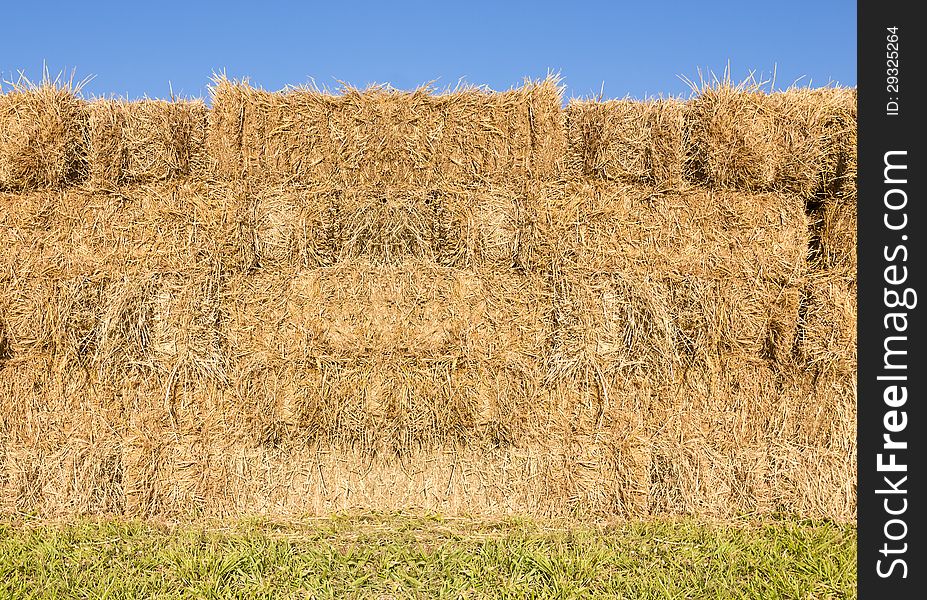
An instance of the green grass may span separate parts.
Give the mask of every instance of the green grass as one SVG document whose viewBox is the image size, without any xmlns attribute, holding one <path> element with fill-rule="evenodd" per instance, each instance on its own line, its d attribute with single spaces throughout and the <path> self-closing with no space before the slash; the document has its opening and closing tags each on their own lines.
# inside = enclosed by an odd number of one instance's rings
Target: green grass
<svg viewBox="0 0 927 600">
<path fill-rule="evenodd" d="M 688 520 L 622 523 L 605 527 L 517 520 L 491 523 L 465 520 L 391 515 L 351 515 L 282 524 L 268 521 L 243 521 L 233 525 L 202 523 L 171 526 L 140 522 L 86 520 L 60 524 L 0 518 L 0 598 L 18 598 L 587 598 L 848 598 L 856 596 L 856 530 L 854 526 L 790 520 L 748 521 L 724 524 Z"/>
</svg>

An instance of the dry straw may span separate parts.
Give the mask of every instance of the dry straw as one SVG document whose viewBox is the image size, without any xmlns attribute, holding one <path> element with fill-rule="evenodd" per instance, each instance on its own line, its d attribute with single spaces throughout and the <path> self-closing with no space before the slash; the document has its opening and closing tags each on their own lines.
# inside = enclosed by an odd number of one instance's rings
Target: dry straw
<svg viewBox="0 0 927 600">
<path fill-rule="evenodd" d="M 0 95 L 0 187 L 18 191 L 39 188 L 58 188 L 79 179 L 86 173 L 85 150 L 82 137 L 85 121 L 84 102 L 77 97 L 83 82 L 63 81 L 60 76 L 54 80 L 46 73 L 40 83 L 34 83 L 23 77 L 11 85 L 11 89 Z"/>
<path fill-rule="evenodd" d="M 601 102 L 593 100 L 580 101 L 573 99 L 566 110 L 569 145 L 568 165 L 575 173 L 610 180 L 622 180 L 640 183 L 647 183 L 666 189 L 677 187 L 682 184 L 683 166 L 686 145 L 684 124 L 685 104 L 673 99 L 642 102 L 627 99 Z"/>
<path fill-rule="evenodd" d="M 722 79 L 689 82 L 697 96 L 688 103 L 689 152 L 687 174 L 693 181 L 711 186 L 751 190 L 781 190 L 809 200 L 819 194 L 834 195 L 855 188 L 855 166 L 856 98 L 855 91 L 837 87 L 815 89 L 795 87 L 783 92 L 765 93 L 765 83 L 751 78 L 735 85 L 726 74 Z"/>
<path fill-rule="evenodd" d="M 399 92 L 383 85 L 362 90 L 347 87 L 338 96 L 312 88 L 293 88 L 275 94 L 220 77 L 213 81 L 208 148 L 216 176 L 226 178 L 249 178 L 306 183 L 332 183 L 345 187 L 387 186 L 398 187 L 508 180 L 529 177 L 547 178 L 555 175 L 564 147 L 561 119 L 561 86 L 554 76 L 499 94 L 478 87 L 462 87 L 442 94 L 425 87 L 412 92 Z"/>
<path fill-rule="evenodd" d="M 767 93 L 725 84 L 704 88 L 693 100 L 574 102 L 562 110 L 555 78 L 497 94 L 482 89 L 400 92 L 384 86 L 333 94 L 307 88 L 271 93 L 217 78 L 211 109 L 198 102 L 83 102 L 53 85 L 10 91 L 0 102 L 19 128 L 0 150 L 6 193 L 0 193 L 0 503 L 4 509 L 55 515 L 109 513 L 180 517 L 253 513 L 286 516 L 360 508 L 437 510 L 452 514 L 742 515 L 787 512 L 846 521 L 855 518 L 855 93 L 838 88 Z M 55 154 L 22 143 L 46 138 L 73 141 Z M 64 188 L 88 169 L 89 184 Z"/>
<path fill-rule="evenodd" d="M 655 194 L 648 188 L 618 184 L 590 183 L 553 188 L 539 219 L 539 238 L 545 243 L 538 253 L 553 260 L 556 277 L 572 288 L 581 281 L 591 283 L 605 275 L 637 289 L 636 294 L 624 293 L 612 308 L 580 305 L 573 311 L 584 319 L 600 320 L 582 327 L 590 333 L 608 330 L 601 318 L 618 318 L 624 310 L 652 313 L 642 322 L 628 315 L 622 320 L 635 331 L 624 334 L 626 344 L 656 323 L 671 322 L 672 359 L 667 355 L 665 333 L 648 338 L 626 358 L 642 361 L 649 351 L 659 352 L 653 362 L 702 363 L 716 356 L 747 355 L 786 365 L 798 323 L 798 308 L 807 270 L 807 220 L 803 209 L 790 196 L 772 193 L 758 194 L 693 190 L 685 194 Z M 662 370 L 651 366 L 645 370 L 653 381 Z M 652 307 L 665 307 L 654 315 Z"/>
<path fill-rule="evenodd" d="M 146 100 L 134 102 L 99 99 L 88 104 L 87 149 L 91 181 L 94 185 L 103 187 L 131 183 L 162 180 L 194 174 L 204 166 L 205 130 L 207 111 L 203 101 L 180 101 Z"/>
</svg>

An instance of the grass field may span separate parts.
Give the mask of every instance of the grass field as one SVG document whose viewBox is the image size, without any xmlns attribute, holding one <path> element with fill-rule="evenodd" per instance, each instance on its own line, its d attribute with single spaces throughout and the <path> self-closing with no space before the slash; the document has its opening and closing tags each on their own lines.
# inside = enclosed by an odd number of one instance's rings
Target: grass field
<svg viewBox="0 0 927 600">
<path fill-rule="evenodd" d="M 416 516 L 355 514 L 290 523 L 254 521 L 168 525 L 126 521 L 77 521 L 59 524 L 7 517 L 0 522 L 0 596 L 14 598 L 434 598 L 855 598 L 856 526 L 792 520 L 741 521 L 722 524 L 688 520 L 627 523 L 597 526 L 573 523 L 514 520 L 491 522 Z"/>
</svg>

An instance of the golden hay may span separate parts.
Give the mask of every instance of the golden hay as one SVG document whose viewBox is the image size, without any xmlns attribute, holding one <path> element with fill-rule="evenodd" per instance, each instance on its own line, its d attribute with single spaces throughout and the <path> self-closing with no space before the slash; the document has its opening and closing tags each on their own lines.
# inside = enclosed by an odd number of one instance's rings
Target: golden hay
<svg viewBox="0 0 927 600">
<path fill-rule="evenodd" d="M 504 187 L 488 186 L 475 190 L 460 187 L 408 188 L 391 192 L 318 186 L 296 188 L 282 185 L 261 186 L 244 181 L 212 186 L 206 193 L 210 203 L 235 213 L 245 234 L 236 238 L 241 258 L 251 267 L 312 267 L 331 266 L 343 261 L 361 258 L 384 264 L 396 264 L 409 259 L 426 260 L 442 266 L 471 267 L 494 264 L 502 267 L 527 268 L 533 260 L 536 199 L 531 193 L 520 193 Z"/>
<path fill-rule="evenodd" d="M 855 374 L 857 369 L 857 286 L 855 276 L 851 279 L 828 270 L 815 273 L 809 284 L 803 319 L 803 335 L 799 341 L 804 365 L 814 372 L 834 372 L 845 376 Z"/>
<path fill-rule="evenodd" d="M 558 272 L 567 283 L 601 275 L 628 282 L 647 281 L 642 298 L 666 298 L 656 303 L 669 313 L 650 322 L 669 321 L 675 341 L 674 360 L 703 362 L 713 355 L 743 354 L 787 363 L 797 326 L 799 298 L 807 268 L 807 221 L 803 208 L 786 195 L 695 191 L 682 195 L 655 195 L 646 188 L 616 184 L 570 184 L 552 189 L 538 219 L 539 255 L 555 260 Z M 589 304 L 575 309 L 587 319 L 603 314 L 601 309 Z M 664 348 L 663 333 L 643 345 L 650 350 Z M 661 349 L 659 361 L 668 359 L 667 352 Z M 600 331 L 605 324 L 600 322 L 590 329 Z"/>
<path fill-rule="evenodd" d="M 855 89 L 834 88 L 796 88 L 766 96 L 778 124 L 776 135 L 781 152 L 776 185 L 778 189 L 810 199 L 820 196 L 853 196 L 855 187 L 856 105 Z"/>
<path fill-rule="evenodd" d="M 330 182 L 346 188 L 373 186 L 377 187 L 430 186 L 448 182 L 460 183 L 553 177 L 563 149 L 560 103 L 561 91 L 557 78 L 549 78 L 508 92 L 493 93 L 477 88 L 466 88 L 443 94 L 433 94 L 427 89 L 402 93 L 383 86 L 361 91 L 349 88 L 337 96 L 306 88 L 291 89 L 275 94 L 222 78 L 215 80 L 207 146 L 215 175 L 224 178 L 252 178 L 307 183 Z"/>
<path fill-rule="evenodd" d="M 855 200 L 835 199 L 823 202 L 818 232 L 820 243 L 820 258 L 823 267 L 837 272 L 854 275 L 857 271 L 857 206 Z"/>
<path fill-rule="evenodd" d="M 47 80 L 38 85 L 15 85 L 11 91 L 0 95 L 0 187 L 17 191 L 48 187 L 57 188 L 79 180 L 85 175 L 86 169 L 83 133 L 85 118 L 84 103 L 69 86 L 62 87 Z"/>
<path fill-rule="evenodd" d="M 685 104 L 676 100 L 659 100 L 644 102 L 630 100 L 596 101 L 574 101 L 566 109 L 569 166 L 574 173 L 608 179 L 651 184 L 663 189 L 671 189 L 681 185 L 685 155 L 686 133 L 684 127 Z"/>
<path fill-rule="evenodd" d="M 37 365 L 0 371 L 0 388 L 24 399 L 20 406 L 4 406 L 6 445 L 5 475 L 0 482 L 5 506 L 54 516 L 81 512 L 176 516 L 258 513 L 285 516 L 374 506 L 386 510 L 421 508 L 452 514 L 624 515 L 708 514 L 719 518 L 787 510 L 845 521 L 856 516 L 853 492 L 855 409 L 852 387 L 825 377 L 812 384 L 781 378 L 767 367 L 729 362 L 710 382 L 700 376 L 682 379 L 679 387 L 657 392 L 613 396 L 610 406 L 586 405 L 569 389 L 560 390 L 559 404 L 543 401 L 547 413 L 534 425 L 545 433 L 541 439 L 513 446 L 444 443 L 440 448 L 412 449 L 406 455 L 372 454 L 343 443 L 328 445 L 280 430 L 255 444 L 234 430 L 243 422 L 227 408 L 244 406 L 242 399 L 210 386 L 179 386 L 170 398 L 128 385 L 117 395 L 94 389 L 85 378 L 67 388 Z M 276 377 L 259 374 L 253 379 L 270 388 L 277 387 Z M 94 411 L 66 410 L 89 401 Z M 285 407 L 261 406 L 265 415 L 276 407 L 287 420 Z M 776 403 L 755 402 L 761 396 L 775 396 Z"/>
<path fill-rule="evenodd" d="M 781 190 L 809 200 L 820 194 L 851 196 L 855 184 L 856 91 L 844 88 L 794 89 L 767 95 L 755 84 L 735 86 L 727 82 L 703 87 L 697 97 L 690 101 L 687 116 L 689 162 L 686 174 L 695 182 L 713 187 L 749 190 Z"/>
<path fill-rule="evenodd" d="M 273 94 L 218 79 L 211 109 L 195 103 L 97 101 L 66 124 L 35 112 L 18 126 L 36 134 L 43 126 L 74 129 L 77 170 L 60 179 L 25 149 L 0 149 L 15 180 L 0 197 L 0 511 L 30 511 L 46 516 L 82 513 L 180 517 L 253 513 L 290 516 L 350 509 L 429 509 L 449 513 L 633 516 L 683 514 L 719 517 L 786 512 L 845 521 L 855 518 L 855 91 L 801 89 L 770 96 L 721 84 L 691 101 L 583 103 L 562 109 L 556 79 L 499 94 L 470 88 L 444 94 L 379 87 L 335 96 L 304 88 Z M 30 106 L 79 106 L 79 101 L 38 90 Z M 84 176 L 82 140 L 88 140 L 90 184 L 55 190 Z"/>
<path fill-rule="evenodd" d="M 689 102 L 689 109 L 686 114 L 689 133 L 689 161 L 686 169 L 690 179 L 709 187 L 740 189 L 754 191 L 772 190 L 776 182 L 778 166 L 783 161 L 782 148 L 777 144 L 775 119 L 769 108 L 765 94 L 757 90 L 722 84 L 703 88 L 698 96 Z"/>
<path fill-rule="evenodd" d="M 145 100 L 134 102 L 100 99 L 87 104 L 87 156 L 92 184 L 99 187 L 156 181 L 191 175 L 203 168 L 205 159 L 204 151 L 207 108 L 202 101 L 179 101 Z"/>
<path fill-rule="evenodd" d="M 348 441 L 368 450 L 387 449 L 402 452 L 467 436 L 472 441 L 512 415 L 499 415 L 490 397 L 526 368 L 526 352 L 539 352 L 542 342 L 543 282 L 497 273 L 464 271 L 419 261 L 387 266 L 366 260 L 352 260 L 330 267 L 298 272 L 256 272 L 229 282 L 228 347 L 243 373 L 261 372 L 258 383 L 270 377 L 284 387 L 299 388 L 298 381 L 315 382 L 299 392 L 269 394 L 294 403 L 288 410 L 313 439 Z M 268 387 L 240 395 L 258 400 L 269 395 Z"/>
</svg>

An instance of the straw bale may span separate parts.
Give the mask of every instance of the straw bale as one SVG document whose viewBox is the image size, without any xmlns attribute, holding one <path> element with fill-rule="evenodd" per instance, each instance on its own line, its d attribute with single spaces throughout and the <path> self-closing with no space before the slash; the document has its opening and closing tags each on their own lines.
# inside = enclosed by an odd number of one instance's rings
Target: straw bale
<svg viewBox="0 0 927 600">
<path fill-rule="evenodd" d="M 800 393 L 792 396 L 793 402 L 780 410 L 780 420 L 783 424 L 781 437 L 770 447 L 770 476 L 777 484 L 770 489 L 774 505 L 801 514 L 815 514 L 839 521 L 853 521 L 856 517 L 857 419 L 856 375 L 855 371 L 821 373 L 804 379 Z"/>
<path fill-rule="evenodd" d="M 219 279 L 215 273 L 199 270 L 185 273 L 160 273 L 145 277 L 125 277 L 118 280 L 99 273 L 69 277 L 22 280 L 4 291 L 1 308 L 9 330 L 7 342 L 10 356 L 44 355 L 65 368 L 70 365 L 99 370 L 102 376 L 117 380 L 131 369 L 156 369 L 165 373 L 190 371 L 207 378 L 224 378 L 224 360 L 218 322 Z"/>
<path fill-rule="evenodd" d="M 848 89 L 840 89 L 834 91 L 836 122 L 840 125 L 836 130 L 840 133 L 834 137 L 835 158 L 832 162 L 833 167 L 825 172 L 832 173 L 837 196 L 850 200 L 855 204 L 857 200 L 857 186 L 858 152 L 857 142 L 858 134 L 858 92 L 856 88 Z"/>
<path fill-rule="evenodd" d="M 777 143 L 775 115 L 771 111 L 765 94 L 754 89 L 722 84 L 704 87 L 696 98 L 690 101 L 687 113 L 690 155 L 686 170 L 691 181 L 711 187 L 761 191 L 774 189 L 777 178 L 779 165 L 784 161 L 783 148 Z"/>
<path fill-rule="evenodd" d="M 820 243 L 820 259 L 821 267 L 855 277 L 857 266 L 857 206 L 855 200 L 834 198 L 824 201 L 820 211 L 820 220 L 818 224 L 818 232 Z"/>
<path fill-rule="evenodd" d="M 5 488 L 2 502 L 12 509 L 48 513 L 56 511 L 63 514 L 104 513 L 121 512 L 121 470 L 118 458 L 118 439 L 113 428 L 121 411 L 96 390 L 84 372 L 78 369 L 66 374 L 55 369 L 45 357 L 27 357 L 13 361 L 0 370 L 0 390 L 18 401 L 0 405 L 0 428 L 3 432 L 5 463 L 0 488 Z"/>
<path fill-rule="evenodd" d="M 268 370 L 255 372 L 241 392 L 212 386 L 178 384 L 165 398 L 163 384 L 153 380 L 134 389 L 123 388 L 115 405 L 86 378 L 65 390 L 55 375 L 37 368 L 0 370 L 0 389 L 14 391 L 23 402 L 2 407 L 15 435 L 4 435 L 6 466 L 4 502 L 52 516 L 87 511 L 169 516 L 249 514 L 304 515 L 356 508 L 440 510 L 447 514 L 626 515 L 702 514 L 719 518 L 797 510 L 804 515 L 847 521 L 854 517 L 855 399 L 846 379 L 785 379 L 762 363 L 727 360 L 711 378 L 690 372 L 668 389 L 625 395 L 614 393 L 609 407 L 584 407 L 574 386 L 559 387 L 560 405 L 545 404 L 534 419 L 543 436 L 520 444 L 497 446 L 488 440 L 423 448 L 413 445 L 402 453 L 374 453 L 356 444 L 329 444 L 304 436 L 289 391 L 312 390 L 317 382 Z M 298 434 L 255 440 L 241 417 L 250 397 L 276 390 L 276 406 L 255 402 L 265 416 L 270 412 Z M 67 407 L 91 406 L 92 418 Z M 112 427 L 119 436 L 104 435 L 104 427 Z M 354 381 L 372 387 L 366 376 Z M 756 400 L 775 396 L 775 403 Z"/>
<path fill-rule="evenodd" d="M 0 241 L 5 242 L 0 261 L 6 273 L 16 273 L 18 277 L 35 277 L 42 275 L 61 277 L 101 272 L 117 277 L 154 272 L 184 270 L 213 260 L 230 269 L 248 268 L 254 263 L 252 219 L 245 203 L 223 187 L 187 180 L 176 181 L 124 187 L 115 190 L 75 188 L 60 192 L 45 191 L 0 198 Z"/>
<path fill-rule="evenodd" d="M 525 88 L 528 94 L 528 117 L 531 136 L 531 156 L 529 178 L 546 180 L 558 177 L 564 172 L 564 158 L 567 152 L 567 142 L 565 117 L 562 107 L 564 86 L 560 85 L 560 76 L 550 75 L 546 78 L 526 84 Z"/>
<path fill-rule="evenodd" d="M 153 490 L 149 497 L 139 493 L 142 512 L 186 517 L 193 510 L 202 515 L 259 514 L 294 517 L 348 510 L 428 510 L 451 516 L 480 515 L 497 517 L 527 513 L 544 516 L 625 514 L 615 477 L 606 461 L 600 459 L 601 446 L 590 439 L 567 448 L 535 447 L 520 449 L 478 449 L 452 446 L 440 451 L 418 451 L 400 460 L 393 456 L 371 456 L 357 450 L 324 448 L 279 448 L 215 445 L 216 439 L 205 443 L 168 441 L 161 451 L 163 468 L 138 483 L 139 489 Z"/>
<path fill-rule="evenodd" d="M 133 102 L 100 99 L 87 104 L 87 154 L 91 180 L 95 186 L 102 187 L 163 180 L 193 175 L 204 166 L 207 108 L 202 100 L 184 101 L 145 100 Z"/>
<path fill-rule="evenodd" d="M 230 352 L 241 373 L 263 373 L 237 394 L 245 401 L 265 402 L 268 417 L 280 411 L 291 416 L 277 422 L 298 422 L 301 434 L 310 438 L 355 443 L 362 447 L 407 451 L 410 446 L 457 440 L 464 435 L 480 437 L 480 430 L 508 428 L 507 421 L 518 417 L 519 408 L 499 394 L 525 394 L 524 380 L 531 380 L 530 355 L 537 354 L 543 340 L 544 283 L 538 278 L 527 280 L 502 273 L 464 271 L 417 261 L 386 265 L 366 260 L 352 260 L 326 268 L 278 272 L 260 271 L 233 279 L 228 285 L 227 332 Z M 312 381 L 302 392 L 296 393 L 291 408 L 274 408 L 288 381 Z M 279 381 L 271 390 L 260 381 Z"/>
<path fill-rule="evenodd" d="M 96 275 L 65 278 L 41 278 L 20 280 L 7 286 L 3 293 L 2 308 L 9 332 L 8 344 L 13 355 L 34 353 L 55 355 L 64 360 L 76 360 L 81 363 L 96 352 L 96 342 L 95 333 L 107 283 L 105 277 Z"/>
<path fill-rule="evenodd" d="M 101 379 L 113 384 L 132 373 L 157 373 L 171 386 L 173 381 L 184 378 L 226 381 L 226 361 L 220 318 L 221 273 L 205 266 L 180 272 L 158 272 L 147 275 L 129 276 L 110 281 L 105 295 L 96 306 L 93 328 L 87 335 L 93 340 L 93 354 L 88 357 Z"/>
<path fill-rule="evenodd" d="M 684 193 L 656 193 L 650 188 L 618 183 L 586 182 L 569 182 L 561 186 L 547 186 L 537 201 L 539 213 L 537 219 L 538 254 L 549 262 L 550 257 L 563 256 L 573 263 L 593 268 L 620 265 L 651 270 L 654 266 L 676 273 L 723 277 L 756 277 L 760 269 L 765 277 L 800 275 L 807 257 L 808 223 L 803 206 L 787 195 L 772 193 L 749 194 L 720 190 L 689 190 Z"/>
<path fill-rule="evenodd" d="M 687 113 L 690 150 L 687 168 L 690 179 L 707 186 L 748 190 L 780 190 L 810 200 L 819 195 L 855 197 L 856 91 L 848 88 L 793 88 L 784 92 L 766 94 L 756 85 L 734 86 L 728 82 L 711 86 L 704 86 L 697 97 L 690 101 Z"/>
<path fill-rule="evenodd" d="M 301 87 L 274 94 L 220 77 L 213 87 L 207 148 L 216 176 L 224 178 L 254 178 L 308 183 L 332 181 L 344 187 L 432 185 L 443 181 L 464 182 L 550 177 L 555 174 L 564 145 L 560 111 L 561 88 L 554 77 L 506 92 L 496 93 L 470 87 L 439 95 L 426 88 L 403 93 L 381 85 L 362 91 L 350 88 L 337 96 Z"/>
<path fill-rule="evenodd" d="M 807 288 L 801 335 L 799 341 L 804 364 L 813 371 L 830 372 L 847 375 L 857 373 L 857 287 L 855 276 L 851 279 L 838 273 L 827 271 L 819 271 L 812 277 Z"/>
<path fill-rule="evenodd" d="M 46 81 L 38 85 L 15 85 L 11 91 L 0 95 L 0 187 L 18 191 L 40 188 L 58 188 L 81 179 L 86 173 L 85 151 L 83 133 L 86 116 L 84 104 L 71 88 Z"/>
<path fill-rule="evenodd" d="M 856 421 L 854 383 L 843 378 L 812 377 L 794 371 L 785 374 L 765 364 L 729 358 L 712 374 L 687 372 L 676 390 L 661 401 L 653 417 L 659 424 L 651 438 L 652 469 L 650 497 L 652 514 L 750 514 L 798 511 L 844 522 L 855 518 L 855 429 Z"/>
<path fill-rule="evenodd" d="M 538 238 L 544 242 L 538 255 L 558 261 L 557 268 L 568 279 L 580 280 L 583 272 L 608 273 L 625 280 L 646 279 L 654 291 L 667 312 L 677 349 L 669 354 L 689 362 L 720 353 L 759 356 L 775 362 L 782 362 L 790 354 L 797 325 L 800 294 L 807 268 L 807 219 L 802 208 L 788 197 L 776 194 L 744 194 L 732 192 L 692 191 L 683 195 L 657 195 L 636 186 L 598 184 L 571 184 L 549 191 L 538 219 Z M 665 348 L 662 326 L 660 336 L 645 343 L 648 348 Z"/>
<path fill-rule="evenodd" d="M 131 195 L 73 191 L 28 194 L 0 207 L 5 218 L 2 286 L 0 290 L 0 314 L 5 324 L 7 343 L 11 355 L 40 353 L 53 356 L 56 360 L 94 368 L 118 380 L 125 369 L 192 370 L 205 377 L 223 377 L 218 326 L 218 301 L 224 262 L 234 264 L 234 257 L 223 258 L 223 232 L 236 233 L 235 227 L 228 227 L 227 210 L 210 204 L 205 188 L 186 185 L 125 189 Z"/>
<path fill-rule="evenodd" d="M 151 109 L 132 133 L 129 114 L 148 104 L 95 103 L 88 137 L 97 174 L 88 186 L 0 194 L 0 506 L 61 517 L 78 513 L 172 516 L 264 514 L 281 517 L 354 509 L 427 509 L 449 514 L 638 516 L 684 514 L 719 517 L 783 512 L 847 521 L 855 517 L 855 191 L 850 156 L 855 150 L 855 92 L 794 90 L 771 97 L 718 89 L 688 103 L 574 103 L 569 109 L 570 152 L 566 152 L 559 89 L 549 81 L 499 94 L 469 88 L 446 94 L 403 93 L 383 87 L 332 95 L 304 89 L 275 94 L 219 80 L 205 143 L 213 171 L 170 171 L 164 113 Z M 716 169 L 699 181 L 711 189 L 673 185 L 685 139 L 697 140 L 690 158 Z M 748 157 L 746 166 L 720 154 L 724 134 Z M 139 151 L 130 170 L 127 145 L 156 136 L 165 142 Z M 770 141 L 769 180 L 758 158 Z"/>
<path fill-rule="evenodd" d="M 778 124 L 778 143 L 782 150 L 782 162 L 778 165 L 777 188 L 810 200 L 819 196 L 852 197 L 855 186 L 856 98 L 855 89 L 830 87 L 826 88 L 794 88 L 767 96 L 766 100 Z"/>
<path fill-rule="evenodd" d="M 670 189 L 682 185 L 683 165 L 685 161 L 685 103 L 671 99 L 642 102 L 626 99 L 606 101 L 571 101 L 566 110 L 567 130 L 569 145 L 567 160 L 572 171 L 587 176 L 593 176 L 608 180 L 624 180 L 637 183 L 651 184 L 663 189 Z"/>
<path fill-rule="evenodd" d="M 818 111 L 811 127 L 824 151 L 824 165 L 822 171 L 822 189 L 825 195 L 832 196 L 855 203 L 857 194 L 857 88 L 828 87 L 815 90 L 802 90 L 801 95 L 806 98 L 805 102 L 818 105 Z M 802 102 L 796 102 L 800 107 Z"/>
<path fill-rule="evenodd" d="M 591 272 L 572 271 L 567 275 L 555 267 L 550 284 L 553 292 L 550 316 L 550 334 L 547 377 L 549 381 L 567 378 L 598 381 L 599 386 L 606 386 L 605 379 L 617 375 L 627 378 L 639 376 L 658 383 L 668 378 L 677 359 L 674 341 L 676 335 L 666 288 L 646 275 L 623 271 Z"/>
<path fill-rule="evenodd" d="M 240 245 L 241 259 L 248 268 L 290 267 L 309 268 L 335 265 L 342 261 L 364 259 L 383 264 L 398 264 L 407 260 L 430 261 L 442 266 L 463 268 L 493 265 L 508 269 L 523 270 L 530 267 L 535 258 L 537 197 L 531 189 L 513 190 L 500 186 L 489 186 L 476 190 L 454 187 L 384 191 L 316 187 L 304 188 L 281 185 L 259 186 L 246 181 L 212 188 L 209 193 L 213 200 L 238 216 L 240 234 L 234 242 Z"/>
</svg>

